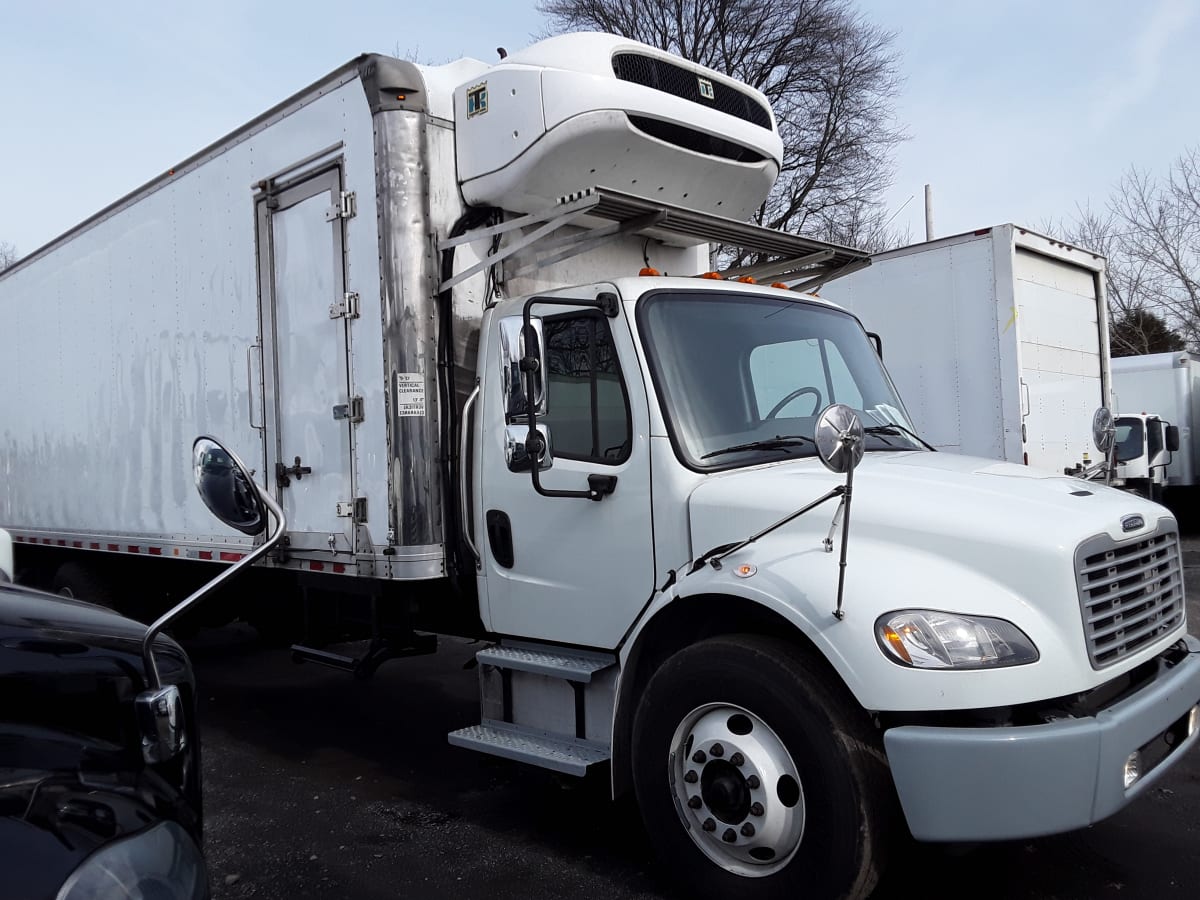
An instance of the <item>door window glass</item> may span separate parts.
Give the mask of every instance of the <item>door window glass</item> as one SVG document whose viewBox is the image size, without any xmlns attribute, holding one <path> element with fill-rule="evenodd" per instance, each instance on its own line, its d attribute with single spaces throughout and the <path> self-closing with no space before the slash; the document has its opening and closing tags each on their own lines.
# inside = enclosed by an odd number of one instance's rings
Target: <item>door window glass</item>
<svg viewBox="0 0 1200 900">
<path fill-rule="evenodd" d="M 549 426 L 553 456 L 613 464 L 623 461 L 629 457 L 631 426 L 627 397 L 607 319 L 600 315 L 587 314 L 544 318 L 546 366 L 547 413 L 540 419 Z"/>
</svg>

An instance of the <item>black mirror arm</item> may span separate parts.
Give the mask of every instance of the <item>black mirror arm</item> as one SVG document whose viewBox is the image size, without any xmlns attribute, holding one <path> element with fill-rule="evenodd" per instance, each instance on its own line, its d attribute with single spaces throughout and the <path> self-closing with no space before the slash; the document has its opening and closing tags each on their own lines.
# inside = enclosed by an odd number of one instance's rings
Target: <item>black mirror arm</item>
<svg viewBox="0 0 1200 900">
<path fill-rule="evenodd" d="M 541 436 L 536 427 L 537 392 L 537 374 L 542 368 L 540 358 L 526 354 L 519 360 L 519 367 L 525 378 L 525 394 L 527 413 L 528 435 L 526 441 L 526 451 L 531 462 L 531 481 L 534 489 L 540 496 L 551 497 L 588 499 L 597 502 L 615 490 L 617 476 L 593 475 L 588 476 L 589 486 L 588 490 L 566 490 L 550 489 L 543 486 L 540 480 L 540 465 L 543 449 Z M 526 352 L 533 343 L 530 336 L 534 334 L 531 311 L 534 304 L 560 306 L 594 308 L 611 318 L 616 317 L 619 310 L 619 300 L 616 294 L 607 292 L 599 294 L 594 300 L 531 297 L 524 303 L 522 315 L 523 326 L 522 331 Z"/>
</svg>

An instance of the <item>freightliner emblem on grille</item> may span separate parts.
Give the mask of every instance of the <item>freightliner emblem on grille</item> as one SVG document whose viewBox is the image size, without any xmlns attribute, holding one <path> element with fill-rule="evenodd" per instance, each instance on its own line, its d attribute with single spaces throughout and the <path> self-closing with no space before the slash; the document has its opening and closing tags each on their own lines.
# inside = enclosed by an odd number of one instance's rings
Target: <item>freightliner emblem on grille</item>
<svg viewBox="0 0 1200 900">
<path fill-rule="evenodd" d="M 699 92 L 701 97 L 710 100 L 715 100 L 715 95 L 714 88 L 712 82 L 708 79 L 702 77 L 698 77 L 698 82 Z"/>
<path fill-rule="evenodd" d="M 1126 516 L 1121 519 L 1122 528 L 1124 532 L 1130 532 L 1144 527 L 1144 518 L 1140 515 L 1135 514 Z"/>
</svg>

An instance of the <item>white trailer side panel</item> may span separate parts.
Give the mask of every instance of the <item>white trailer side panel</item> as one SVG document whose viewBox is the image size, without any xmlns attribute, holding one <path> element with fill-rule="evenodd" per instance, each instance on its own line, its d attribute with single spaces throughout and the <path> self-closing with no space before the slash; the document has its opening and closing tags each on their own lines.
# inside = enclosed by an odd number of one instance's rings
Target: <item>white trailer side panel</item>
<svg viewBox="0 0 1200 900">
<path fill-rule="evenodd" d="M 1094 453 L 1091 435 L 1091 418 L 1104 399 L 1100 307 L 1096 272 L 1038 253 L 1017 245 L 1013 263 L 1014 314 L 1008 324 L 1019 336 L 1020 375 L 1026 451 L 1032 466 L 1058 472 L 1079 462 L 1085 453 Z"/>
<path fill-rule="evenodd" d="M 900 251 L 875 258 L 871 266 L 829 283 L 820 293 L 857 314 L 867 329 L 882 335 L 884 362 L 921 436 L 936 447 L 950 452 L 1004 459 L 1006 454 L 1002 348 L 996 325 L 995 277 L 990 236 L 985 235 L 953 243 L 922 248 L 917 252 Z"/>
<path fill-rule="evenodd" d="M 256 358 L 248 377 L 248 351 L 260 336 L 253 185 L 324 153 L 310 168 L 341 157 L 346 189 L 358 192 L 360 212 L 345 223 L 346 288 L 360 293 L 361 315 L 352 325 L 350 381 L 354 392 L 364 397 L 365 420 L 356 426 L 355 494 L 369 498 L 371 541 L 383 546 L 387 540 L 386 408 L 380 339 L 379 273 L 372 121 L 361 84 L 351 71 L 241 132 L 50 245 L 0 278 L 0 310 L 6 333 L 0 373 L 0 522 L 13 528 L 97 535 L 140 535 L 212 543 L 248 542 L 227 537 L 195 494 L 189 460 L 192 438 L 201 432 L 218 436 L 241 454 L 273 492 L 267 446 L 255 425 L 263 422 L 262 374 Z"/>
</svg>

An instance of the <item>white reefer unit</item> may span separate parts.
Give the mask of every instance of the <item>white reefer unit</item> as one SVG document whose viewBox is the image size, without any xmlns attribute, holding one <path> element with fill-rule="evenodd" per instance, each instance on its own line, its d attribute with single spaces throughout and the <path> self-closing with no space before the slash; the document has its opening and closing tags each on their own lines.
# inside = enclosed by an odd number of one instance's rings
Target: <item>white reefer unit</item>
<svg viewBox="0 0 1200 900">
<path fill-rule="evenodd" d="M 831 283 L 822 293 L 858 314 L 867 329 L 880 334 L 885 362 L 922 436 L 941 450 L 1020 463 L 1059 473 L 1092 453 L 1091 420 L 1096 408 L 1109 405 L 1109 358 L 1103 257 L 1010 223 L 878 254 L 869 267 Z"/>
<path fill-rule="evenodd" d="M 1200 358 L 1188 352 L 1169 352 L 1112 359 L 1113 399 L 1116 412 L 1121 415 L 1154 414 L 1179 429 L 1179 450 L 1171 454 L 1166 470 L 1168 487 L 1194 486 L 1200 467 L 1200 373 Z"/>
</svg>

